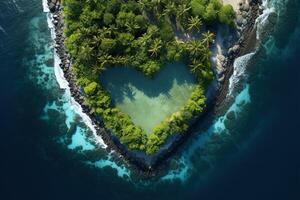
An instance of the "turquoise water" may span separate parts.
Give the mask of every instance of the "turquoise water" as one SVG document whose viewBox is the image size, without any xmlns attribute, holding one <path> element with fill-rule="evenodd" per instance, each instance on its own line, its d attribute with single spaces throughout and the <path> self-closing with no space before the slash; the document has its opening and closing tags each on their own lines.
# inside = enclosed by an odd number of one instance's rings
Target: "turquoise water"
<svg viewBox="0 0 300 200">
<path fill-rule="evenodd" d="M 151 133 L 153 127 L 161 122 L 173 113 L 179 110 L 186 102 L 190 96 L 195 86 L 196 81 L 193 75 L 189 71 L 188 67 L 182 63 L 173 63 L 167 65 L 157 74 L 151 80 L 149 77 L 145 77 L 142 73 L 131 68 L 119 67 L 110 68 L 103 73 L 100 78 L 102 84 L 106 90 L 108 90 L 116 107 L 122 111 L 130 115 L 133 122 L 143 128 L 147 133 Z"/>
<path fill-rule="evenodd" d="M 35 83 L 37 87 L 47 93 L 47 100 L 41 112 L 40 119 L 49 123 L 57 124 L 59 128 L 56 133 L 52 134 L 53 139 L 59 144 L 65 147 L 67 151 L 76 152 L 83 156 L 83 162 L 86 165 L 101 169 L 104 168 L 110 168 L 114 170 L 113 173 L 123 178 L 124 176 L 129 177 L 129 170 L 121 163 L 116 163 L 110 154 L 104 153 L 105 149 L 94 136 L 91 132 L 90 128 L 85 124 L 83 118 L 78 114 L 74 105 L 71 100 L 69 93 L 64 90 L 62 90 L 56 80 L 55 74 L 53 56 L 54 58 L 53 50 L 54 51 L 52 41 L 47 23 L 45 14 L 41 13 L 41 15 L 34 18 L 29 22 L 29 35 L 27 40 L 30 44 L 27 51 L 34 51 L 34 55 L 26 58 L 23 60 L 24 64 L 28 70 L 28 78 Z M 93 152 L 97 152 L 98 155 L 91 159 L 84 159 L 85 157 Z"/>
<path fill-rule="evenodd" d="M 2 199 L 102 199 L 157 199 L 161 200 L 170 199 L 211 199 L 254 200 L 279 199 L 296 200 L 300 199 L 299 153 L 299 115 L 300 109 L 299 84 L 300 80 L 299 59 L 300 52 L 299 43 L 300 23 L 299 2 L 295 0 L 271 0 L 270 4 L 278 14 L 276 31 L 262 46 L 262 52 L 249 67 L 242 64 L 243 58 L 237 63 L 235 76 L 232 80 L 233 85 L 228 104 L 222 113 L 206 117 L 198 126 L 193 137 L 185 143 L 169 161 L 169 166 L 156 178 L 149 180 L 142 179 L 115 153 L 107 150 L 100 142 L 100 138 L 95 137 L 84 119 L 70 100 L 69 94 L 57 84 L 53 66 L 53 45 L 40 1 L 16 0 L 0 1 L 0 24 L 1 92 L 1 142 L 0 149 L 2 161 L 0 168 L 0 190 Z"/>
<path fill-rule="evenodd" d="M 89 142 L 88 141 L 85 131 L 87 130 L 80 128 L 82 127 L 77 127 L 74 135 L 72 135 L 71 142 L 68 146 L 69 149 L 74 150 L 74 149 L 79 147 L 84 151 L 94 150 L 95 148 L 95 146 Z"/>
</svg>

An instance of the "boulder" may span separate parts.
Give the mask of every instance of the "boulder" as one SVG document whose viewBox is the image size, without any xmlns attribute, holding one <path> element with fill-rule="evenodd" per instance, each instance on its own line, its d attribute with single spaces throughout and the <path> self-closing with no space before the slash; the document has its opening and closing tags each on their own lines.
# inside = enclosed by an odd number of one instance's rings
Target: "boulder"
<svg viewBox="0 0 300 200">
<path fill-rule="evenodd" d="M 47 5 L 49 6 L 49 10 L 52 12 L 55 12 L 56 8 L 56 4 L 55 4 L 51 2 Z"/>
<path fill-rule="evenodd" d="M 222 55 L 220 55 L 220 54 L 216 56 L 216 60 L 217 58 L 216 62 L 216 66 L 218 73 L 223 73 L 223 63 L 224 63 L 226 58 Z"/>
<path fill-rule="evenodd" d="M 232 51 L 235 53 L 238 52 L 238 51 L 240 47 L 239 45 L 235 45 L 232 47 Z"/>
<path fill-rule="evenodd" d="M 228 53 L 229 56 L 233 56 L 237 54 L 240 48 L 240 45 L 237 44 L 233 46 L 234 47 L 229 48 Z"/>
<path fill-rule="evenodd" d="M 240 26 L 241 26 L 243 22 L 243 18 L 242 15 L 237 15 L 236 20 L 237 25 Z"/>
<path fill-rule="evenodd" d="M 245 27 L 247 24 L 247 20 L 245 19 L 243 19 L 242 23 Z"/>
<path fill-rule="evenodd" d="M 225 58 L 224 56 L 219 54 L 218 56 L 217 54 L 217 58 L 222 64 L 224 62 Z"/>
<path fill-rule="evenodd" d="M 222 76 L 218 78 L 218 82 L 222 83 L 225 79 L 225 75 L 223 74 Z"/>
<path fill-rule="evenodd" d="M 244 4 L 243 6 L 243 10 L 247 12 L 250 10 L 250 6 L 248 4 Z"/>
</svg>

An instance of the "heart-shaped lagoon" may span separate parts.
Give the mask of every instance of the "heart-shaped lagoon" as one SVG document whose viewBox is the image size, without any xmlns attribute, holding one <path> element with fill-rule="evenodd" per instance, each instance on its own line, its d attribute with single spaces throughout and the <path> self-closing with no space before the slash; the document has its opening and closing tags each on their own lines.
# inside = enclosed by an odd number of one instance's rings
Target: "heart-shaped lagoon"
<svg viewBox="0 0 300 200">
<path fill-rule="evenodd" d="M 123 112 L 128 114 L 134 123 L 139 126 L 148 134 L 152 132 L 154 127 L 161 122 L 184 106 L 191 95 L 196 83 L 195 77 L 190 72 L 187 66 L 183 63 L 176 62 L 167 65 L 151 79 L 135 69 L 126 67 L 115 67 L 107 69 L 101 76 L 100 79 L 101 83 L 107 91 L 109 91 L 110 95 L 115 106 Z"/>
<path fill-rule="evenodd" d="M 65 43 L 72 60 L 72 72 L 75 72 L 76 82 L 82 90 L 80 94 L 84 100 L 83 104 L 90 109 L 89 113 L 96 121 L 101 120 L 108 133 L 112 133 L 120 143 L 130 150 L 141 151 L 149 155 L 157 153 L 172 135 L 185 133 L 196 118 L 202 113 L 206 107 L 205 91 L 207 86 L 214 78 L 211 62 L 211 54 L 210 47 L 214 40 L 215 34 L 208 30 L 209 26 L 202 26 L 207 22 L 211 25 L 222 23 L 233 25 L 234 13 L 231 8 L 225 7 L 219 2 L 208 0 L 205 4 L 211 9 L 213 4 L 215 10 L 205 9 L 210 12 L 202 12 L 199 6 L 205 8 L 207 6 L 189 0 L 176 2 L 170 1 L 123 1 L 119 0 L 113 1 L 90 1 L 78 2 L 74 0 L 65 0 L 64 5 L 64 18 L 66 22 L 65 31 L 66 39 Z"/>
</svg>

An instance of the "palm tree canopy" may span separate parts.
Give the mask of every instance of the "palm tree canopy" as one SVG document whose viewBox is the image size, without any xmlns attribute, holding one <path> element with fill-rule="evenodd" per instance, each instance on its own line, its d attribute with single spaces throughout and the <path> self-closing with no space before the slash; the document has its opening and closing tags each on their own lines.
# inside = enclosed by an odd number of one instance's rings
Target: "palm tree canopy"
<svg viewBox="0 0 300 200">
<path fill-rule="evenodd" d="M 151 56 L 156 55 L 157 55 L 159 51 L 162 47 L 162 40 L 158 39 L 155 39 L 152 44 L 149 50 L 150 53 L 151 51 Z"/>
<path fill-rule="evenodd" d="M 188 21 L 189 22 L 188 26 L 188 30 L 190 31 L 195 30 L 199 30 L 202 24 L 202 23 L 201 19 L 197 16 L 193 17 L 194 16 L 191 16 Z"/>
<path fill-rule="evenodd" d="M 214 39 L 215 35 L 209 31 L 208 31 L 202 34 L 202 36 L 203 40 L 202 38 L 203 44 L 205 44 L 208 48 L 210 44 L 214 42 Z"/>
</svg>

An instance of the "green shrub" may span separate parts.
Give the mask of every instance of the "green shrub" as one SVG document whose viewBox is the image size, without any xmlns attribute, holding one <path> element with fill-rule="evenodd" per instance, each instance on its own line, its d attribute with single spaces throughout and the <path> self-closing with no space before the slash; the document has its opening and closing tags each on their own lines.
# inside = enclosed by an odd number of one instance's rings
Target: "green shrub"
<svg viewBox="0 0 300 200">
<path fill-rule="evenodd" d="M 105 13 L 103 17 L 103 21 L 105 25 L 109 25 L 113 23 L 114 19 L 114 18 L 113 14 L 109 13 Z"/>
<path fill-rule="evenodd" d="M 88 95 L 93 95 L 96 90 L 97 86 L 97 83 L 96 82 L 92 82 L 85 87 L 84 88 L 85 93 Z"/>
<path fill-rule="evenodd" d="M 235 13 L 233 7 L 230 5 L 226 5 L 221 8 L 219 14 L 218 12 L 218 17 L 220 22 L 231 26 L 234 26 Z"/>
</svg>

